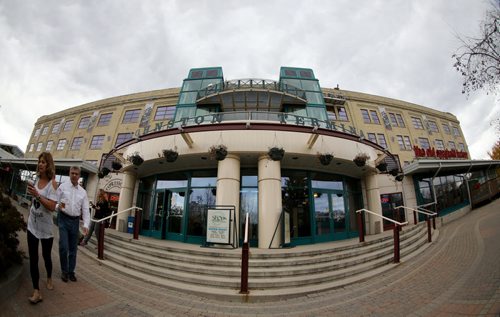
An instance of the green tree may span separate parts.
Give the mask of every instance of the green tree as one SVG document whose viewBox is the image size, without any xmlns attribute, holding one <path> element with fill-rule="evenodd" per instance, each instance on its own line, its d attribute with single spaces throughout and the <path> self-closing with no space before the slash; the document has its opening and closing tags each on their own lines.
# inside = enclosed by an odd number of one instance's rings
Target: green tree
<svg viewBox="0 0 500 317">
<path fill-rule="evenodd" d="M 469 95 L 471 91 L 480 90 L 484 88 L 488 93 L 498 93 L 498 89 L 500 82 L 500 0 L 494 0 L 492 3 L 492 8 L 486 13 L 486 17 L 481 24 L 481 34 L 479 38 L 465 38 L 459 37 L 462 45 L 452 57 L 455 61 L 454 66 L 457 71 L 463 76 L 463 88 L 462 93 Z"/>
</svg>

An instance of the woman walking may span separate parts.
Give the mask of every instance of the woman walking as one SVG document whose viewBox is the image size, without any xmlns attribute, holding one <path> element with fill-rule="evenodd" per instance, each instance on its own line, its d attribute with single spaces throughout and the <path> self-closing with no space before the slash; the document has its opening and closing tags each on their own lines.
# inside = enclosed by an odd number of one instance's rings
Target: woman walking
<svg viewBox="0 0 500 317">
<path fill-rule="evenodd" d="M 96 205 L 91 203 L 91 205 L 95 210 L 94 219 L 97 220 L 107 217 L 111 215 L 111 211 L 107 193 L 103 189 L 99 189 L 98 200 Z M 89 231 L 80 244 L 81 246 L 85 246 L 88 242 L 91 237 L 93 232 L 95 231 L 96 236 L 99 242 L 100 225 L 107 227 L 108 221 L 102 222 L 96 222 L 92 221 L 90 226 Z"/>
<path fill-rule="evenodd" d="M 38 249 L 39 242 L 41 242 L 42 248 L 42 254 L 44 261 L 47 274 L 47 282 L 46 286 L 48 290 L 53 290 L 51 252 L 53 241 L 53 217 L 52 212 L 55 210 L 57 197 L 56 193 L 57 187 L 55 179 L 55 168 L 53 159 L 51 154 L 47 152 L 43 152 L 38 156 L 37 173 L 37 178 L 35 182 L 28 185 L 28 192 L 33 198 L 28 219 L 28 226 L 27 237 L 30 265 L 30 273 L 34 290 L 33 295 L 28 299 L 33 305 L 43 300 L 39 286 L 39 275 L 38 260 L 39 256 Z"/>
</svg>

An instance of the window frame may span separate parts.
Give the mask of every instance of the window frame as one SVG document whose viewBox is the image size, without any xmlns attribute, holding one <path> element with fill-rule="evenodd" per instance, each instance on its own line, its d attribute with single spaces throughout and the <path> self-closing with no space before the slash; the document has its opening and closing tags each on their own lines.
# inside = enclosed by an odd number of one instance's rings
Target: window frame
<svg viewBox="0 0 500 317">
<path fill-rule="evenodd" d="M 99 119 L 96 126 L 109 126 L 113 115 L 113 112 L 107 112 L 109 113 L 104 113 L 100 115 Z"/>
<path fill-rule="evenodd" d="M 94 137 L 93 135 L 90 143 L 89 146 L 90 151 L 91 150 L 98 150 L 102 149 L 105 141 L 105 135 L 94 135 Z M 98 146 L 100 147 L 97 147 Z"/>
<path fill-rule="evenodd" d="M 125 111 L 122 121 L 123 124 L 135 123 L 139 122 L 140 112 L 141 114 L 141 109 L 131 109 Z"/>
</svg>

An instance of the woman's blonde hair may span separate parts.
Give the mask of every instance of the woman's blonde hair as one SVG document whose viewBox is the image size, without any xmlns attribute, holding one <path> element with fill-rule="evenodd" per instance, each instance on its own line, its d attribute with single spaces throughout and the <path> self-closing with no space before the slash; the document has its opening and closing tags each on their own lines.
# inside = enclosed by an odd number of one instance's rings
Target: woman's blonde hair
<svg viewBox="0 0 500 317">
<path fill-rule="evenodd" d="M 43 158 L 45 161 L 47 165 L 46 168 L 46 175 L 50 181 L 55 175 L 55 167 L 53 158 L 50 152 L 42 152 L 38 157 L 38 162 Z M 37 174 L 40 178 L 40 174 L 38 170 L 38 163 L 37 165 Z"/>
</svg>

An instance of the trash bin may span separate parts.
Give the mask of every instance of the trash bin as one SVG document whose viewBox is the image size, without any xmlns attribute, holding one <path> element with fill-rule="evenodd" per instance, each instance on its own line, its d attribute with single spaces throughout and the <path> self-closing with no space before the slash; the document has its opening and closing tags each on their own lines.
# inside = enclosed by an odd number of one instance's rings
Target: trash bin
<svg viewBox="0 0 500 317">
<path fill-rule="evenodd" d="M 130 216 L 128 217 L 127 226 L 127 233 L 133 233 L 134 227 L 134 222 L 135 218 L 134 216 Z"/>
</svg>

